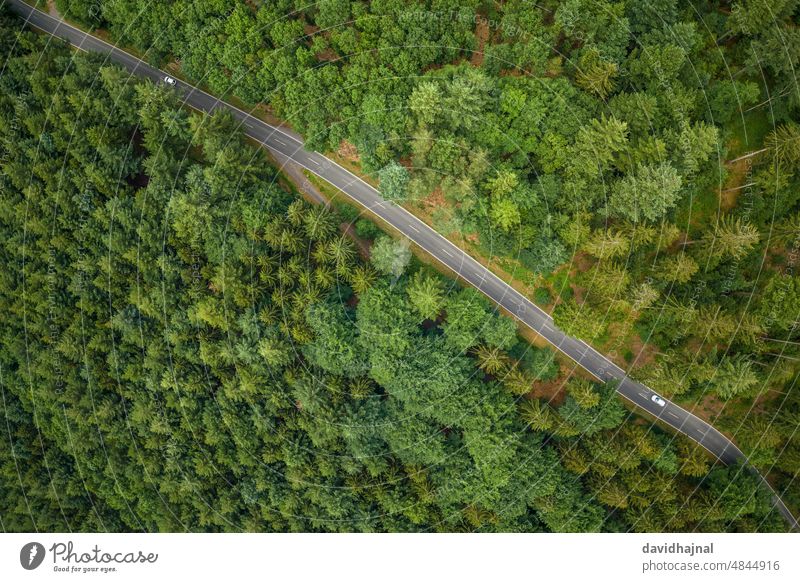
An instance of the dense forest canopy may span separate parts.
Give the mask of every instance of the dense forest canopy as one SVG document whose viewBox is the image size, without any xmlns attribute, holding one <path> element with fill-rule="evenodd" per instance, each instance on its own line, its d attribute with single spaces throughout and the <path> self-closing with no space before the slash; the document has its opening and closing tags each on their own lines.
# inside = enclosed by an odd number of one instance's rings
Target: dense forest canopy
<svg viewBox="0 0 800 582">
<path fill-rule="evenodd" d="M 244 141 L 230 118 L 187 113 L 168 92 L 20 28 L 21 23 L 4 13 L 0 33 L 0 205 L 2 348 L 0 370 L 5 431 L 0 456 L 2 527 L 6 530 L 223 531 L 779 531 L 785 526 L 749 471 L 715 466 L 701 449 L 628 413 L 610 386 L 564 375 L 550 350 L 531 347 L 476 291 L 463 288 L 412 258 L 407 246 L 364 226 L 373 244 L 368 262 L 339 226 L 349 217 L 299 201 L 259 149 Z M 800 507 L 796 347 L 800 289 L 790 258 L 800 233 L 796 170 L 800 155 L 793 67 L 800 55 L 795 0 L 723 3 L 580 0 L 494 3 L 329 0 L 317 3 L 219 1 L 55 0 L 65 17 L 108 30 L 114 39 L 212 89 L 251 104 L 264 103 L 302 133 L 310 149 L 357 152 L 357 163 L 392 199 L 418 209 L 435 196 L 434 226 L 473 235 L 477 251 L 513 260 L 537 277 L 536 301 L 555 307 L 555 321 L 569 333 L 623 353 L 634 334 L 659 350 L 635 372 L 657 391 L 689 401 L 722 403 L 718 419 L 794 507 Z M 560 399 L 538 398 L 531 387 L 560 381 Z M 709 193 L 745 185 L 737 196 L 709 204 Z M 746 155 L 744 168 L 725 161 Z"/>
</svg>

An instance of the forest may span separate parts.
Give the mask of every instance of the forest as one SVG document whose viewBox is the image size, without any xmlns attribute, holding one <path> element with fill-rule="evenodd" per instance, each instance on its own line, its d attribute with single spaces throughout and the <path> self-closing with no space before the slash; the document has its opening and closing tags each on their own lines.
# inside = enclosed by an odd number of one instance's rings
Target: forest
<svg viewBox="0 0 800 582">
<path fill-rule="evenodd" d="M 736 437 L 764 471 L 776 471 L 786 487 L 796 479 L 800 466 L 795 430 L 799 412 L 792 389 L 797 375 L 799 296 L 793 258 L 800 241 L 798 93 L 794 75 L 800 56 L 797 0 L 690 1 L 686 0 L 564 0 L 491 2 L 439 0 L 322 1 L 317 3 L 180 0 L 155 6 L 140 0 L 55 0 L 62 13 L 83 25 L 107 30 L 112 38 L 219 94 L 265 108 L 300 131 L 310 149 L 331 152 L 378 182 L 385 197 L 399 202 L 472 253 L 501 266 L 501 274 L 524 285 L 565 331 L 592 343 L 643 382 L 684 405 L 702 407 L 704 415 Z"/>
<path fill-rule="evenodd" d="M 0 211 L 2 347 L 0 369 L 5 436 L 0 441 L 0 523 L 5 531 L 779 531 L 786 527 L 749 471 L 716 465 L 703 450 L 625 409 L 612 384 L 600 385 L 565 370 L 551 350 L 532 346 L 481 296 L 413 257 L 408 248 L 345 208 L 307 204 L 226 115 L 204 116 L 180 108 L 173 94 L 28 31 L 3 11 L 0 34 Z M 388 197 L 429 217 L 441 232 L 471 233 L 475 251 L 503 257 L 515 276 L 531 276 L 538 304 L 552 309 L 558 326 L 635 365 L 634 375 L 676 401 L 705 404 L 794 508 L 800 507 L 796 326 L 800 289 L 792 268 L 800 227 L 795 169 L 800 158 L 792 68 L 757 55 L 784 50 L 790 63 L 800 52 L 794 21 L 797 2 L 561 2 L 322 2 L 307 8 L 288 2 L 55 1 L 62 14 L 140 51 L 214 91 L 252 105 L 263 103 L 303 134 L 309 148 L 348 154 Z M 369 258 L 343 227 L 352 222 L 370 247 Z M 538 388 L 558 384 L 557 397 L 539 397 Z M 652 349 L 632 352 L 635 338 Z"/>
</svg>

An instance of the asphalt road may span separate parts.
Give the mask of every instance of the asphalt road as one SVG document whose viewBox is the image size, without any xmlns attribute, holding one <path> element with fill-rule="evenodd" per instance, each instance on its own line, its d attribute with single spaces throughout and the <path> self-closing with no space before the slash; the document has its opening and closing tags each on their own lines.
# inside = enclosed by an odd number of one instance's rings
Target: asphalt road
<svg viewBox="0 0 800 582">
<path fill-rule="evenodd" d="M 300 136 L 290 130 L 272 126 L 225 102 L 193 86 L 178 80 L 175 88 L 190 107 L 209 113 L 226 108 L 241 122 L 244 133 L 278 155 L 278 159 L 287 158 L 333 185 L 347 196 L 385 221 L 419 247 L 502 307 L 600 381 L 617 380 L 620 395 L 638 407 L 697 442 L 726 464 L 747 460 L 735 444 L 712 426 L 686 410 L 662 397 L 663 407 L 653 401 L 654 391 L 627 376 L 626 372 L 583 341 L 569 336 L 555 326 L 550 316 L 470 256 L 406 210 L 381 198 L 380 192 L 358 177 L 319 153 L 305 150 Z M 35 9 L 20 0 L 5 0 L 12 9 L 35 28 L 65 40 L 78 49 L 105 54 L 110 60 L 134 74 L 162 84 L 166 74 L 125 51 Z M 798 522 L 766 480 L 759 474 L 762 481 L 772 492 L 776 507 L 794 528 L 798 528 Z"/>
</svg>

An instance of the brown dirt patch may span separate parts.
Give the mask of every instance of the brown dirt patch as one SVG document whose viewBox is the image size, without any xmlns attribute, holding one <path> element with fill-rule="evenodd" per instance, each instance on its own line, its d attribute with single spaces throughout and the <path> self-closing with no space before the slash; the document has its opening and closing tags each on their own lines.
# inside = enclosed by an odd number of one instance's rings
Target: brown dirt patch
<svg viewBox="0 0 800 582">
<path fill-rule="evenodd" d="M 727 211 L 734 207 L 740 193 L 744 190 L 741 186 L 745 186 L 748 178 L 749 171 L 752 167 L 752 159 L 746 158 L 728 165 L 728 178 L 719 193 L 721 210 Z"/>
<path fill-rule="evenodd" d="M 441 188 L 437 188 L 420 201 L 422 206 L 427 209 L 432 209 L 447 208 L 448 205 Z"/>
<path fill-rule="evenodd" d="M 291 191 L 292 186 L 307 200 L 313 203 L 329 205 L 329 201 L 327 197 L 321 193 L 320 189 L 315 186 L 306 175 L 300 166 L 297 165 L 286 158 L 270 151 L 270 155 L 275 162 L 275 167 L 279 169 L 280 173 L 279 183 L 288 191 Z"/>
<path fill-rule="evenodd" d="M 698 402 L 696 407 L 691 410 L 692 413 L 705 420 L 712 423 L 719 417 L 721 416 L 723 411 L 729 404 L 712 394 L 707 394 Z"/>
<path fill-rule="evenodd" d="M 575 253 L 573 261 L 574 272 L 584 272 L 588 271 L 595 262 L 595 261 L 589 254 L 581 251 Z"/>
<path fill-rule="evenodd" d="M 575 284 L 576 283 L 569 282 L 569 285 L 573 293 L 574 300 L 577 304 L 582 305 L 585 301 L 585 297 L 586 289 Z"/>
<path fill-rule="evenodd" d="M 537 381 L 533 383 L 533 389 L 525 396 L 528 398 L 534 398 L 543 400 L 554 406 L 559 406 L 563 401 L 566 396 L 566 378 L 569 374 L 569 371 L 564 372 L 562 368 L 562 373 L 554 380 L 546 382 Z"/>
<path fill-rule="evenodd" d="M 567 394 L 566 388 L 566 384 L 569 379 L 573 377 L 590 379 L 596 381 L 591 375 L 571 361 L 561 365 L 558 377 L 554 380 L 545 382 L 541 381 L 534 381 L 532 391 L 525 395 L 526 398 L 537 398 L 547 401 L 550 405 L 557 406 L 562 404 Z"/>
<path fill-rule="evenodd" d="M 347 140 L 342 140 L 336 152 L 338 156 L 344 159 L 354 163 L 360 163 L 360 159 L 357 148 L 356 146 Z"/>
<path fill-rule="evenodd" d="M 328 48 L 315 54 L 316 60 L 323 62 L 333 62 L 339 60 L 339 56 L 335 53 L 333 49 Z"/>
<path fill-rule="evenodd" d="M 478 67 L 482 65 L 484 58 L 484 48 L 489 35 L 489 24 L 487 19 L 483 18 L 479 18 L 476 25 L 475 31 L 475 35 L 477 42 L 477 47 L 470 60 L 471 65 Z"/>
<path fill-rule="evenodd" d="M 658 352 L 658 348 L 652 344 L 648 344 L 642 341 L 638 334 L 634 334 L 630 343 L 630 349 L 633 355 L 632 364 L 633 368 L 639 368 L 653 363 Z"/>
<path fill-rule="evenodd" d="M 760 413 L 769 412 L 774 413 L 775 407 L 774 400 L 778 399 L 782 399 L 785 397 L 785 393 L 774 389 L 770 389 L 758 395 L 754 400 L 751 412 L 754 413 Z"/>
<path fill-rule="evenodd" d="M 587 253 L 578 250 L 573 257 L 572 262 L 557 269 L 554 274 L 558 273 L 565 269 L 568 269 L 569 279 L 569 285 L 572 290 L 575 300 L 578 304 L 582 304 L 585 300 L 586 289 L 580 286 L 575 283 L 576 275 L 587 271 L 592 267 L 595 262 L 594 258 Z M 557 293 L 553 293 L 556 297 L 556 304 L 561 303 Z"/>
<path fill-rule="evenodd" d="M 55 5 L 54 0 L 47 0 L 47 13 L 52 16 L 58 19 L 62 19 L 61 15 Z"/>
</svg>

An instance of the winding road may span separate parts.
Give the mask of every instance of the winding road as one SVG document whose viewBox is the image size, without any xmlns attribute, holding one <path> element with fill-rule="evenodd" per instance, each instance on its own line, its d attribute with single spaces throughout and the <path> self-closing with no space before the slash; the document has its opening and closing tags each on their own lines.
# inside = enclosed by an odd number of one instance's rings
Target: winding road
<svg viewBox="0 0 800 582">
<path fill-rule="evenodd" d="M 375 214 L 427 253 L 514 316 L 600 381 L 617 381 L 619 395 L 698 443 L 726 464 L 748 461 L 743 452 L 730 440 L 708 423 L 665 398 L 661 398 L 663 406 L 654 401 L 654 391 L 628 377 L 625 371 L 583 341 L 569 336 L 556 327 L 550 316 L 474 259 L 405 209 L 383 199 L 379 191 L 355 175 L 319 153 L 305 150 L 300 136 L 290 130 L 273 126 L 193 86 L 178 80 L 175 88 L 189 107 L 209 113 L 222 109 L 228 109 L 241 124 L 244 133 L 278 155 L 279 159 L 287 158 L 336 187 L 349 198 Z M 165 73 L 119 48 L 34 8 L 20 0 L 6 0 L 7 5 L 31 26 L 67 41 L 80 50 L 101 53 L 133 74 L 162 84 Z M 758 474 L 763 484 L 771 490 L 774 504 L 793 529 L 798 529 L 798 521 L 763 476 Z"/>
</svg>

